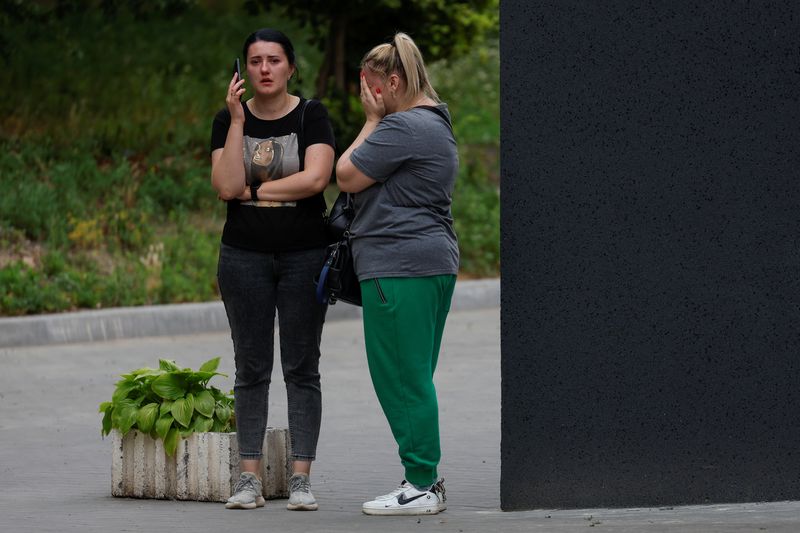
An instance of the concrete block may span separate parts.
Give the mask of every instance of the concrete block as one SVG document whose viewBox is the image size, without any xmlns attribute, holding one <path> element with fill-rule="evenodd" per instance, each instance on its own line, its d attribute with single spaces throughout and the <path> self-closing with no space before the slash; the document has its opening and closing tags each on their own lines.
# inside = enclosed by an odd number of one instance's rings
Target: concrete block
<svg viewBox="0 0 800 533">
<path fill-rule="evenodd" d="M 224 502 L 229 498 L 240 473 L 238 447 L 235 433 L 197 433 L 179 441 L 175 456 L 169 456 L 165 453 L 162 440 L 154 438 L 133 429 L 123 437 L 115 429 L 112 433 L 112 496 L 124 497 Z M 288 480 L 291 474 L 290 441 L 287 429 L 268 428 L 265 436 L 263 451 L 264 457 L 262 474 L 263 496 L 267 499 L 288 498 Z"/>
</svg>

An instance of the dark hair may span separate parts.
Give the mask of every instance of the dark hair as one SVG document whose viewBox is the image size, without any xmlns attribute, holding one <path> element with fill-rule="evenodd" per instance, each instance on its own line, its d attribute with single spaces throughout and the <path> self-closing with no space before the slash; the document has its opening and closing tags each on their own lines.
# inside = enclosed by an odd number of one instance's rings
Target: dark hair
<svg viewBox="0 0 800 533">
<path fill-rule="evenodd" d="M 243 50 L 243 60 L 247 62 L 247 56 L 250 45 L 258 41 L 273 42 L 281 45 L 290 65 L 295 66 L 295 55 L 294 48 L 290 40 L 285 34 L 278 30 L 270 28 L 262 28 L 254 32 L 248 36 L 244 43 Z"/>
</svg>

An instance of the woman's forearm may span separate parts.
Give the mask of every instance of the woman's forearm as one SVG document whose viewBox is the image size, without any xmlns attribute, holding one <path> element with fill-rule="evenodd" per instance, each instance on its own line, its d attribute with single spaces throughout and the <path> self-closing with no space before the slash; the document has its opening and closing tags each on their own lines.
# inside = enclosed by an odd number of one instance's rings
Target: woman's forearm
<svg viewBox="0 0 800 533">
<path fill-rule="evenodd" d="M 257 191 L 258 200 L 278 201 L 282 202 L 299 200 L 310 197 L 323 191 L 329 182 L 331 176 L 324 177 L 305 170 L 287 177 L 273 181 L 265 182 L 261 184 Z M 250 193 L 247 189 L 243 194 L 246 198 L 244 199 L 250 199 Z"/>
<path fill-rule="evenodd" d="M 337 183 L 341 190 L 348 192 L 358 192 L 364 188 L 360 186 L 360 179 L 363 175 L 352 163 L 350 159 L 352 152 L 365 141 L 378 125 L 380 121 L 372 120 L 367 120 L 356 138 L 339 159 L 336 166 Z M 358 190 L 349 190 L 353 187 L 360 187 Z"/>
<path fill-rule="evenodd" d="M 246 188 L 245 172 L 243 158 L 243 123 L 232 122 L 228 130 L 225 145 L 220 155 L 216 157 L 212 154 L 212 186 L 217 192 L 221 199 L 228 200 L 238 197 Z"/>
<path fill-rule="evenodd" d="M 316 144 L 307 148 L 304 164 L 304 170 L 277 180 L 262 183 L 257 190 L 257 196 L 258 200 L 278 201 L 282 202 L 299 200 L 310 197 L 323 191 L 329 183 L 333 167 L 334 151 L 331 146 L 324 144 Z M 250 200 L 250 190 L 246 189 L 237 196 L 240 200 Z"/>
</svg>

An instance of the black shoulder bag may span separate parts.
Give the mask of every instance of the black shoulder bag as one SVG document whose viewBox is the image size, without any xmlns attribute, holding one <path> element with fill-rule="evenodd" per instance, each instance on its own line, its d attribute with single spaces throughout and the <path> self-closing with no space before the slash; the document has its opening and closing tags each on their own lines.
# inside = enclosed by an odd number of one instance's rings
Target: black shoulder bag
<svg viewBox="0 0 800 533">
<path fill-rule="evenodd" d="M 348 193 L 341 192 L 334 203 L 329 216 L 327 225 L 329 234 L 335 242 L 327 247 L 326 252 L 325 262 L 319 275 L 315 278 L 317 299 L 320 303 L 333 305 L 340 300 L 358 306 L 362 305 L 360 285 L 354 268 L 349 229 L 354 216 L 353 196 Z"/>
</svg>

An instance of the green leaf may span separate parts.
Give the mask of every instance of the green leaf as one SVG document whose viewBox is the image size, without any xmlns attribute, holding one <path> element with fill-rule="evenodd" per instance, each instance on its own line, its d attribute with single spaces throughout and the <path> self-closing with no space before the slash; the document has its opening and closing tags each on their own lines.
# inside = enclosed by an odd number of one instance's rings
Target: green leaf
<svg viewBox="0 0 800 533">
<path fill-rule="evenodd" d="M 159 359 L 159 369 L 165 371 L 170 372 L 174 371 L 179 370 L 179 368 L 174 361 L 163 359 Z"/>
<path fill-rule="evenodd" d="M 129 427 L 125 429 L 126 424 L 125 420 L 129 419 L 132 412 L 134 421 L 136 420 L 136 413 L 139 409 L 139 407 L 134 400 L 125 399 L 120 401 L 112 407 L 111 418 L 111 427 L 119 429 L 123 435 L 128 432 Z"/>
<path fill-rule="evenodd" d="M 172 405 L 171 410 L 172 415 L 177 422 L 184 427 L 188 427 L 191 421 L 194 410 L 194 397 L 189 393 L 186 398 L 177 399 Z"/>
<path fill-rule="evenodd" d="M 137 388 L 138 384 L 132 381 L 121 381 L 117 383 L 115 391 L 112 396 L 112 402 L 116 403 L 128 397 L 129 393 Z"/>
<path fill-rule="evenodd" d="M 176 450 L 179 436 L 178 430 L 172 427 L 164 440 L 164 448 L 167 455 L 175 455 Z"/>
<path fill-rule="evenodd" d="M 112 425 L 118 429 L 122 435 L 125 435 L 131 428 L 137 420 L 138 412 L 138 407 L 135 402 L 123 401 L 115 408 L 112 417 Z"/>
<path fill-rule="evenodd" d="M 127 380 L 135 380 L 135 379 L 150 375 L 156 375 L 162 373 L 161 371 L 147 367 L 142 367 L 144 368 L 137 369 L 127 374 L 123 374 L 122 377 Z"/>
<path fill-rule="evenodd" d="M 173 417 L 169 415 L 166 415 L 161 417 L 156 421 L 155 426 L 155 430 L 158 436 L 164 441 L 169 431 L 172 427 L 174 421 Z"/>
<path fill-rule="evenodd" d="M 175 375 L 173 374 L 164 374 L 155 379 L 152 384 L 152 390 L 162 398 L 174 400 L 183 397 L 186 392 L 184 381 Z"/>
<path fill-rule="evenodd" d="M 216 418 L 221 422 L 226 424 L 229 422 L 232 412 L 229 406 L 223 405 L 219 405 L 216 407 L 215 414 Z"/>
<path fill-rule="evenodd" d="M 103 402 L 99 405 L 99 409 L 98 412 L 106 413 L 107 412 L 109 408 L 113 407 L 113 403 L 111 402 Z"/>
<path fill-rule="evenodd" d="M 221 357 L 216 357 L 204 363 L 199 369 L 200 372 L 209 372 L 213 373 L 216 372 L 220 362 Z"/>
<path fill-rule="evenodd" d="M 213 395 L 207 390 L 202 390 L 195 398 L 195 402 L 194 409 L 199 413 L 206 417 L 210 418 L 214 415 L 215 401 Z"/>
<path fill-rule="evenodd" d="M 160 407 L 160 411 L 159 416 L 163 416 L 166 414 L 171 412 L 171 408 L 174 402 L 170 400 L 163 400 L 161 403 Z"/>
<path fill-rule="evenodd" d="M 159 411 L 159 405 L 156 403 L 149 403 L 139 410 L 137 418 L 137 425 L 139 430 L 145 433 L 150 433 L 158 415 Z"/>
<path fill-rule="evenodd" d="M 195 420 L 193 426 L 193 431 L 198 433 L 202 432 L 206 432 L 210 431 L 215 421 L 211 418 L 203 416 L 198 416 Z"/>
<path fill-rule="evenodd" d="M 193 417 L 195 411 L 196 399 L 194 394 L 192 393 L 187 393 L 185 398 L 187 402 L 187 407 L 190 411 L 190 413 Z"/>
<path fill-rule="evenodd" d="M 186 376 L 187 381 L 191 383 L 204 383 L 209 381 L 213 377 L 217 375 L 223 376 L 227 377 L 227 375 L 216 372 L 194 372 Z"/>
<path fill-rule="evenodd" d="M 225 432 L 226 426 L 228 426 L 224 423 L 215 418 L 213 422 L 212 428 L 211 431 L 216 432 Z"/>
<path fill-rule="evenodd" d="M 101 435 L 108 435 L 112 428 L 112 419 L 113 407 L 106 410 L 102 421 L 102 426 Z"/>
<path fill-rule="evenodd" d="M 229 396 L 224 393 L 215 387 L 211 386 L 207 387 L 207 388 L 211 393 L 214 397 L 216 401 L 223 401 L 227 400 Z"/>
</svg>

